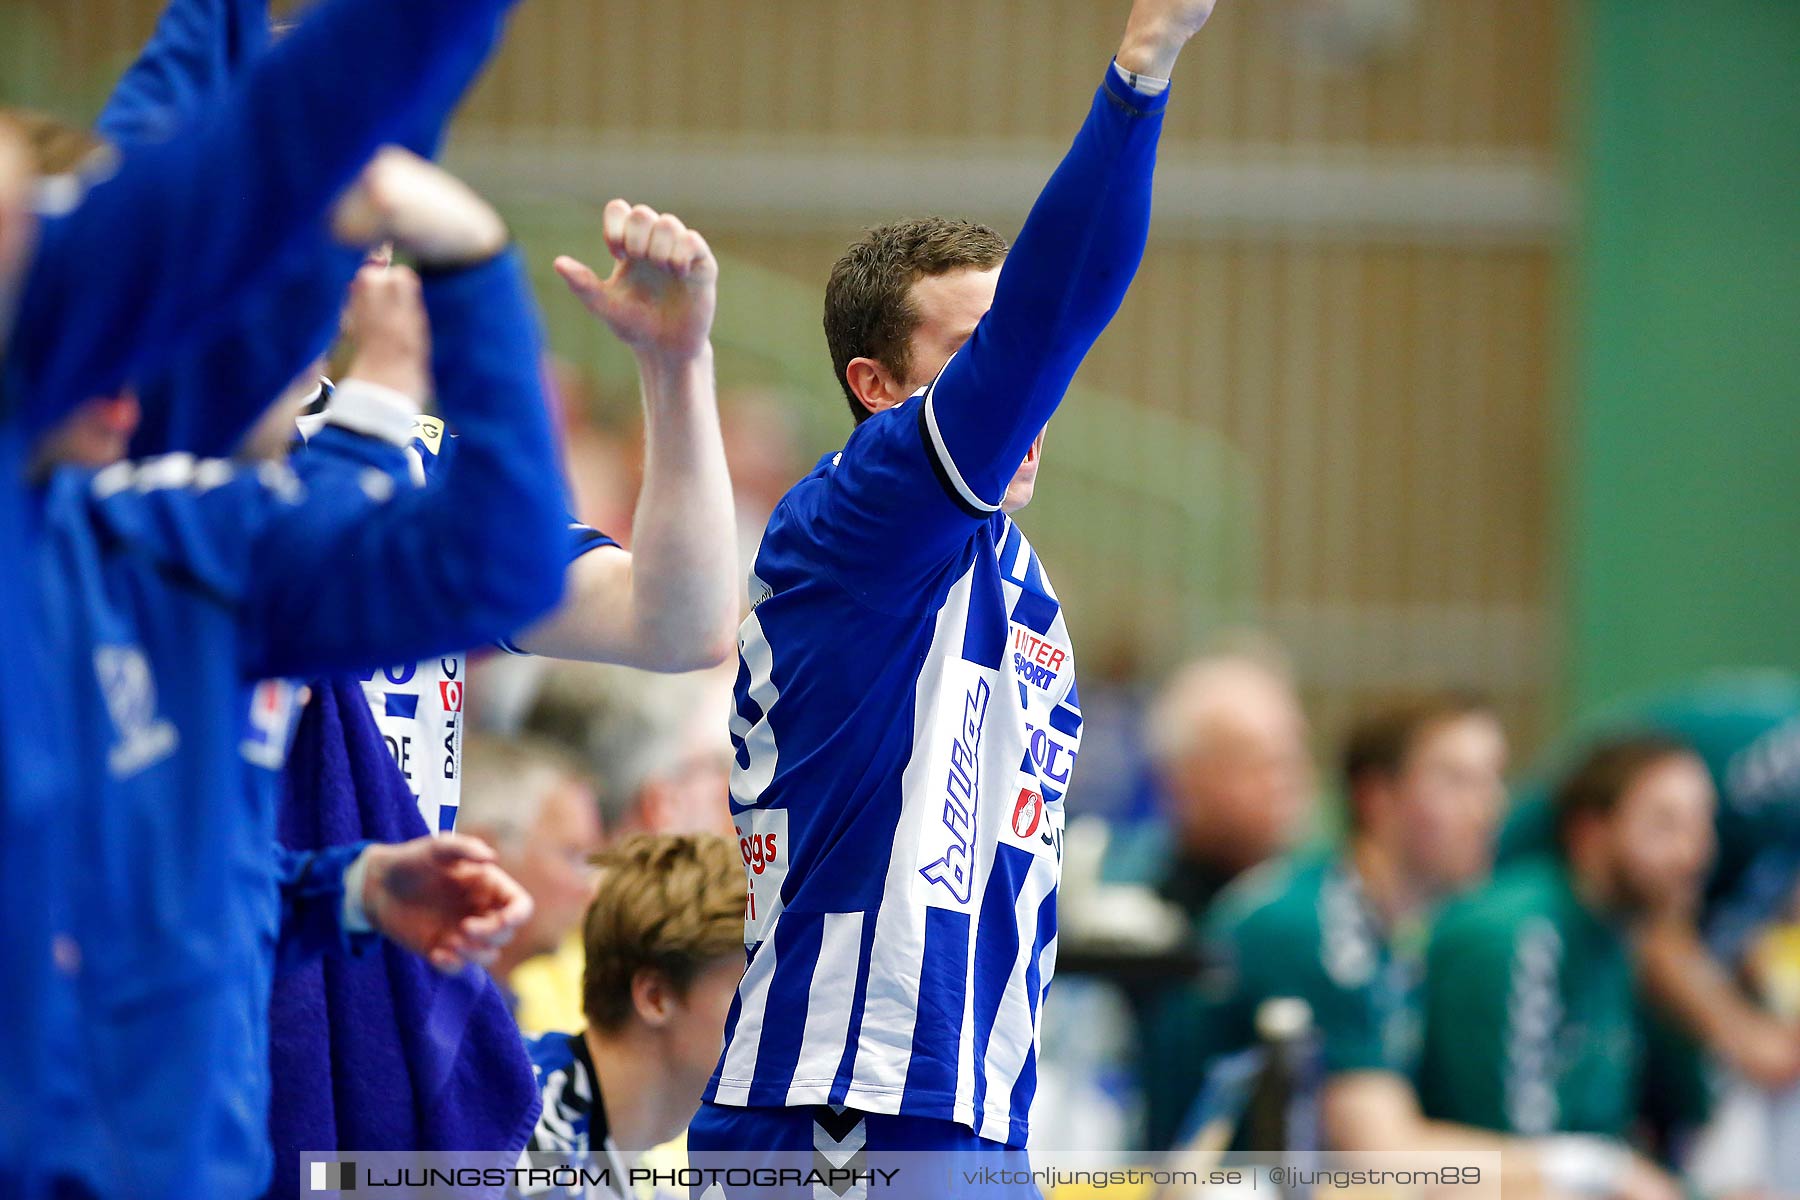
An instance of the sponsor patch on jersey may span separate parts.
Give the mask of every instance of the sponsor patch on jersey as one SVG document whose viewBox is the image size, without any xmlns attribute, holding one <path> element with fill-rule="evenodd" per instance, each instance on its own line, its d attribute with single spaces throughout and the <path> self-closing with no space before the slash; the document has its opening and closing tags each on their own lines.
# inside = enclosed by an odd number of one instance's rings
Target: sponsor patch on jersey
<svg viewBox="0 0 1800 1200">
<path fill-rule="evenodd" d="M 248 763 L 269 770 L 280 770 L 285 764 L 305 699 L 302 687 L 284 679 L 268 679 L 257 684 L 252 693 L 244 736 L 240 743 L 240 753 Z"/>
<path fill-rule="evenodd" d="M 1034 854 L 1061 862 L 1064 811 L 1062 805 L 1051 797 L 1047 792 L 1022 782 L 1010 806 L 1004 837 L 1013 844 Z"/>
<path fill-rule="evenodd" d="M 1036 835 L 1043 822 L 1044 804 L 1042 794 L 1028 789 L 1021 789 L 1013 808 L 1011 826 L 1015 837 L 1028 841 Z"/>
<path fill-rule="evenodd" d="M 1032 687 L 1048 692 L 1057 682 L 1070 659 L 1069 649 L 1057 645 L 1048 638 L 1015 622 L 1012 627 L 1012 635 L 1010 648 L 1012 666 L 1017 676 Z"/>
<path fill-rule="evenodd" d="M 1052 800 L 1060 799 L 1069 784 L 1078 753 L 1073 747 L 1071 741 L 1052 729 L 1028 723 L 1027 728 L 1029 761 L 1034 772 L 1045 786 L 1045 795 Z"/>
<path fill-rule="evenodd" d="M 785 809 L 751 809 L 736 815 L 734 825 L 747 879 L 744 938 L 747 947 L 762 941 L 773 918 L 781 907 L 780 892 L 789 868 L 788 813 Z"/>
<path fill-rule="evenodd" d="M 436 456 L 440 454 L 445 433 L 444 423 L 438 418 L 422 414 L 416 420 L 413 432 L 414 436 L 420 440 L 431 455 Z"/>
<path fill-rule="evenodd" d="M 421 816 L 429 829 L 452 829 L 459 806 L 462 744 L 461 715 L 465 698 L 464 661 L 460 656 L 450 655 L 366 673 L 362 680 L 362 689 L 389 750 L 418 803 Z"/>
<path fill-rule="evenodd" d="M 919 869 L 921 877 L 959 907 L 971 902 L 975 868 L 974 854 L 980 782 L 981 739 L 993 688 L 985 677 L 977 677 L 964 693 L 960 714 L 949 742 L 940 795 L 941 807 L 935 803 L 926 817 L 923 846 L 927 851 L 942 846 L 942 853 Z"/>
</svg>

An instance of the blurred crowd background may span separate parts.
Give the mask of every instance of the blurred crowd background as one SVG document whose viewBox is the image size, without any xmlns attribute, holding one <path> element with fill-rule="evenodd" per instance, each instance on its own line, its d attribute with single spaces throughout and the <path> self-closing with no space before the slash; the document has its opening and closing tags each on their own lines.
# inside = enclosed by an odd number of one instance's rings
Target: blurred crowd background
<svg viewBox="0 0 1800 1200">
<path fill-rule="evenodd" d="M 1055 478 L 1031 524 L 1063 578 L 1088 669 L 1127 688 L 1159 678 L 1222 625 L 1258 624 L 1287 646 L 1318 733 L 1328 740 L 1366 700 L 1452 676 L 1495 697 L 1521 745 L 1538 746 L 1562 719 L 1618 695 L 1722 664 L 1794 662 L 1790 597 L 1800 576 L 1794 471 L 1793 6 L 1761 0 L 1718 0 L 1705 6 L 1591 0 L 1264 0 L 1223 7 L 1182 85 L 1200 95 L 1172 116 L 1150 255 L 1119 320 L 1101 341 L 1049 443 Z M 861 226 L 929 209 L 1017 225 L 1083 104 L 1093 45 L 1104 44 L 1117 14 L 1082 0 L 657 0 L 539 0 L 519 11 L 505 49 L 458 122 L 448 163 L 504 206 L 548 282 L 552 253 L 593 242 L 599 208 L 611 195 L 650 196 L 707 232 L 725 260 L 719 368 L 746 527 L 843 432 L 816 314 L 828 265 Z M 2 17 L 9 99 L 87 117 L 154 23 L 153 0 L 13 0 Z M 550 313 L 567 385 L 582 516 L 616 529 L 634 491 L 621 423 L 636 414 L 629 359 L 574 312 Z"/>
<path fill-rule="evenodd" d="M 1143 1137 L 1132 986 L 1100 949 L 1176 940 L 1224 878 L 1340 825 L 1336 750 L 1356 717 L 1407 695 L 1452 685 L 1490 697 L 1521 769 L 1607 709 L 1733 671 L 1800 671 L 1800 216 L 1800 6 L 1777 0 L 1261 0 L 1223 5 L 1176 84 L 1198 98 L 1171 111 L 1151 246 L 1141 276 L 1048 435 L 1047 484 L 1024 520 L 1055 574 L 1083 664 L 1086 749 L 1073 791 L 1064 957 L 1044 1048 L 1068 1115 L 1042 1135 L 1131 1145 Z M 746 561 L 779 495 L 847 432 L 817 317 L 829 264 L 864 225 L 927 211 L 985 219 L 1012 233 L 1080 115 L 1118 7 L 1075 0 L 532 0 L 456 127 L 446 162 L 500 204 L 544 278 L 555 252 L 594 253 L 601 205 L 620 194 L 679 213 L 720 251 L 720 397 Z M 495 841 L 538 900 L 538 928 L 508 964 L 525 1025 L 577 1027 L 585 855 L 630 829 L 728 831 L 726 714 L 732 670 L 664 680 L 616 669 L 509 660 L 484 663 L 464 801 L 464 828 Z M 153 25 L 159 0 L 10 0 L 0 16 L 2 99 L 86 121 Z M 577 516 L 607 531 L 629 531 L 639 446 L 632 362 L 571 304 L 549 308 Z M 1193 844 L 1217 850 L 1207 879 L 1181 853 Z M 1081 968 L 1082 921 L 1093 927 L 1092 971 Z"/>
</svg>

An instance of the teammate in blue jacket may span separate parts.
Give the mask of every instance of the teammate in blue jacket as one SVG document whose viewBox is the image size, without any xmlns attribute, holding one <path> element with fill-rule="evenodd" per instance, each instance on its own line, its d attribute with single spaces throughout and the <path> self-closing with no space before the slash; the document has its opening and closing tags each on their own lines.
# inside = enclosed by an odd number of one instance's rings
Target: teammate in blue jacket
<svg viewBox="0 0 1800 1200">
<path fill-rule="evenodd" d="M 90 397 L 111 392 L 130 377 L 151 373 L 209 330 L 295 237 L 302 237 L 377 146 L 414 120 L 416 103 L 466 67 L 471 46 L 487 45 L 511 0 L 327 0 L 227 98 L 164 143 L 131 148 L 90 173 L 28 185 L 34 172 L 18 154 L 2 169 L 12 201 L 0 215 L 0 298 L 0 329 L 0 567 L 16 578 L 36 548 L 41 525 L 19 485 L 34 436 Z M 63 664 L 38 669 L 48 632 L 35 624 L 23 588 L 0 588 L 0 640 L 19 651 L 0 722 L 0 898 L 10 916 L 0 934 L 0 1025 L 44 1034 L 6 1039 L 0 1050 L 0 1190 L 29 1196 L 55 1136 L 69 1153 L 85 1127 L 66 1124 L 91 1098 L 92 1082 L 72 1070 L 62 1051 L 80 1038 L 67 976 L 80 966 L 58 940 L 51 892 L 70 883 L 56 877 L 55 837 L 67 832 L 69 802 L 75 795 L 74 704 Z M 239 393 L 220 404 L 219 415 L 242 421 L 267 399 Z M 332 68 L 360 55 L 381 56 L 381 71 L 341 72 Z M 21 201 L 27 193 L 44 211 L 34 222 Z"/>
<path fill-rule="evenodd" d="M 1117 310 L 1144 251 L 1168 75 L 1180 50 L 1210 15 L 1213 0 L 1136 0 L 1120 47 L 1073 146 L 1043 191 L 1010 253 L 992 230 L 935 219 L 872 230 L 840 260 L 827 291 L 826 332 L 858 428 L 783 498 L 770 522 L 750 579 L 752 612 L 741 631 L 731 801 L 750 884 L 745 931 L 750 960 L 729 1022 L 724 1056 L 689 1135 L 695 1155 L 753 1148 L 801 1153 L 927 1149 L 986 1155 L 1025 1145 L 1042 1000 L 1053 970 L 1064 795 L 1079 748 L 1081 716 L 1067 625 L 1037 557 L 1010 516 L 1031 499 L 1045 428 L 1088 350 Z"/>
<path fill-rule="evenodd" d="M 564 554 L 560 474 L 541 390 L 538 331 L 522 268 L 492 210 L 469 193 L 431 205 L 436 227 L 407 231 L 424 264 L 440 403 L 464 433 L 458 458 L 431 488 L 399 491 L 375 468 L 351 486 L 304 488 L 285 466 L 249 468 L 180 454 L 93 470 L 57 469 L 35 496 L 44 530 L 32 577 L 40 589 L 43 666 L 71 676 L 76 693 L 63 736 L 78 746 L 70 807 L 50 832 L 46 888 L 67 1002 L 44 1032 L 58 1068 L 43 1078 L 38 1120 L 21 1175 L 77 1180 L 103 1196 L 254 1196 L 266 1181 L 266 1022 L 274 874 L 272 809 L 246 801 L 241 744 L 252 685 L 261 678 L 338 672 L 491 640 L 545 612 L 560 594 Z M 54 462 L 89 414 L 78 414 L 46 439 L 44 454 Z M 369 187 L 377 216 L 384 184 Z"/>
</svg>

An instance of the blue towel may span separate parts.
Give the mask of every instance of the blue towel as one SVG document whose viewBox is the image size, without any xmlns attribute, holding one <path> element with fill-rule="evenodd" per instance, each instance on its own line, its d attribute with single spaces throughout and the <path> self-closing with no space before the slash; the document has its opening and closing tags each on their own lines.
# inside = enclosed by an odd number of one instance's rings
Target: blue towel
<svg viewBox="0 0 1800 1200">
<path fill-rule="evenodd" d="M 442 975 L 417 956 L 384 941 L 365 955 L 336 951 L 276 978 L 271 1015 L 272 1098 L 270 1128 L 276 1157 L 270 1197 L 300 1197 L 300 1153 L 360 1150 L 505 1151 L 510 1164 L 524 1147 L 538 1119 L 541 1104 L 525 1046 L 500 991 L 486 973 L 472 966 L 453 978 Z M 292 849 L 312 849 L 362 839 L 401 841 L 427 835 L 427 829 L 354 680 L 318 683 L 296 734 L 280 816 L 280 837 Z"/>
</svg>

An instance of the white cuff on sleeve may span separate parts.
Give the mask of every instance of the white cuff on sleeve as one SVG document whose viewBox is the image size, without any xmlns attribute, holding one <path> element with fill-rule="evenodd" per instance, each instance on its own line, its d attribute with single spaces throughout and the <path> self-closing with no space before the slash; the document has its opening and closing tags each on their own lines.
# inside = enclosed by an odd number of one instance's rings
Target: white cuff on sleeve
<svg viewBox="0 0 1800 1200">
<path fill-rule="evenodd" d="M 409 444 L 415 432 L 416 422 L 423 410 L 420 402 L 407 394 L 383 385 L 351 378 L 336 385 L 325 413 L 326 423 L 403 447 Z"/>
<path fill-rule="evenodd" d="M 363 896 L 368 866 L 368 853 L 365 848 L 346 870 L 344 877 L 344 888 L 341 918 L 344 930 L 350 934 L 361 934 L 374 932 L 363 902 Z"/>
<path fill-rule="evenodd" d="M 1137 74 L 1124 69 L 1115 61 L 1112 65 L 1119 78 L 1129 87 L 1147 97 L 1155 97 L 1167 91 L 1171 84 L 1170 79 Z"/>
</svg>

